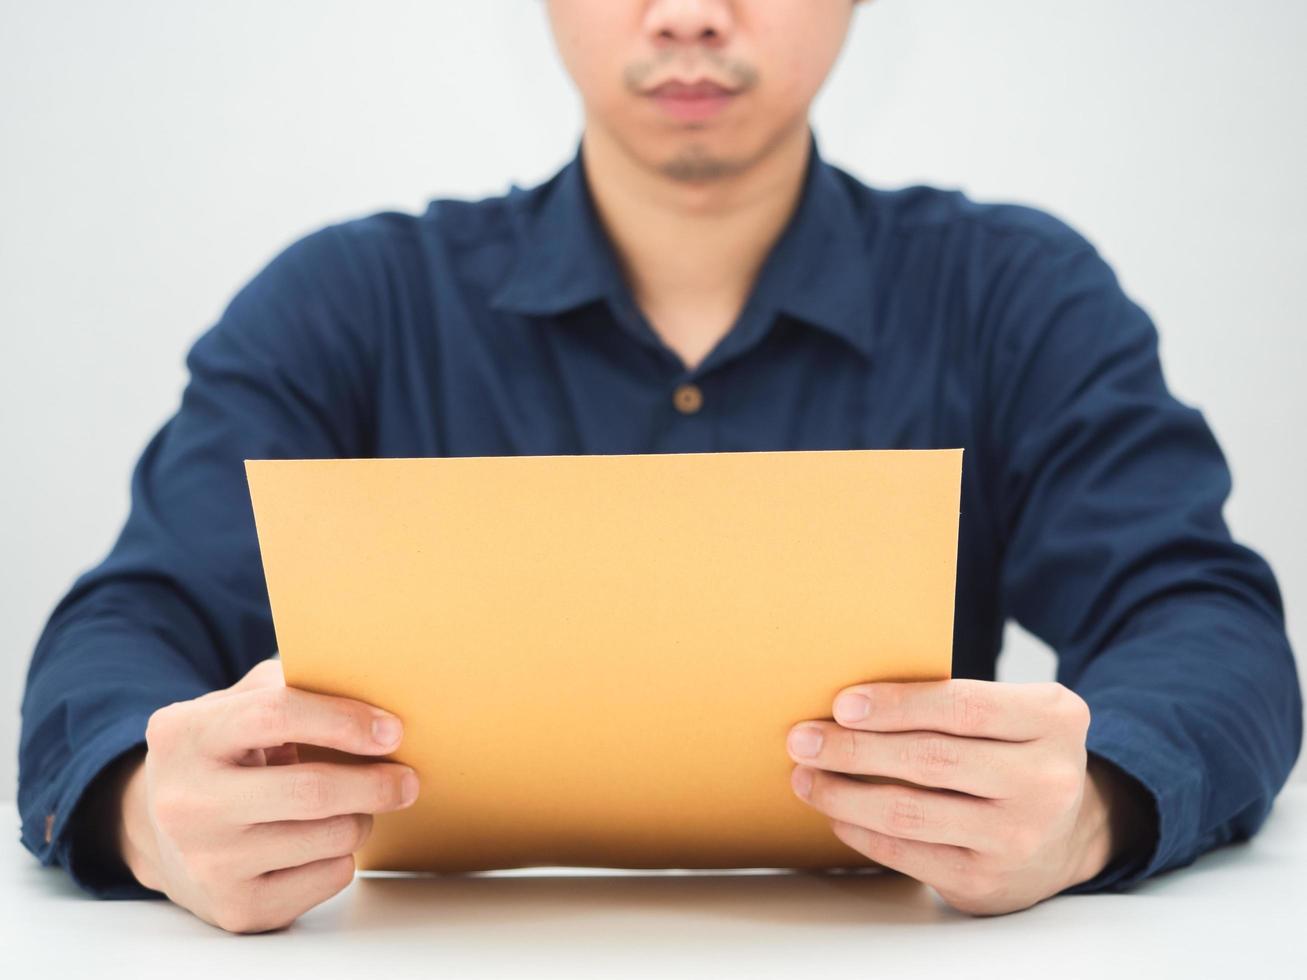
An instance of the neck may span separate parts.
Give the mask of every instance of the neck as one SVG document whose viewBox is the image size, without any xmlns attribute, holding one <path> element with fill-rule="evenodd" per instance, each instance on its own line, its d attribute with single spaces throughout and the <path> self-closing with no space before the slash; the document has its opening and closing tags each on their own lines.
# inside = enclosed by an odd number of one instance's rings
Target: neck
<svg viewBox="0 0 1307 980">
<path fill-rule="evenodd" d="M 637 302 L 656 330 L 692 365 L 731 327 L 748 295 L 760 267 L 797 204 L 809 151 L 809 131 L 805 119 L 739 172 L 711 180 L 692 182 L 674 179 L 635 160 L 605 130 L 590 124 L 583 133 L 582 147 L 589 190 Z"/>
</svg>

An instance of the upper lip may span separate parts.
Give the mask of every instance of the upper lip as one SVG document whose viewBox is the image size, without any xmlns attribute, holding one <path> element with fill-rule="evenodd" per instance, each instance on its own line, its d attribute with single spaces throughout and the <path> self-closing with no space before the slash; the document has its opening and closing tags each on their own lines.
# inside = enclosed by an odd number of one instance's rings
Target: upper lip
<svg viewBox="0 0 1307 980">
<path fill-rule="evenodd" d="M 658 95 L 676 98 L 701 98 L 733 94 L 735 89 L 708 78 L 699 78 L 695 79 L 669 79 L 645 91 L 649 95 Z"/>
</svg>

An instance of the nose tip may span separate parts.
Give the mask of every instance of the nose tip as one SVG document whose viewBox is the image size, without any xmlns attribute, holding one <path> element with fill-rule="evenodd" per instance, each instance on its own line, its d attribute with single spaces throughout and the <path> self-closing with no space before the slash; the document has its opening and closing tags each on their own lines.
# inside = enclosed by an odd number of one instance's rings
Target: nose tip
<svg viewBox="0 0 1307 980">
<path fill-rule="evenodd" d="M 666 41 L 687 42 L 701 41 L 712 42 L 718 35 L 712 27 L 704 27 L 696 34 L 686 31 L 684 32 L 669 28 L 665 28 L 658 33 L 658 37 Z"/>
<path fill-rule="evenodd" d="M 701 44 L 713 47 L 723 45 L 727 40 L 731 25 L 729 5 L 721 0 L 655 0 L 648 9 L 646 16 L 646 30 L 657 45 L 664 46 L 675 44 Z"/>
</svg>

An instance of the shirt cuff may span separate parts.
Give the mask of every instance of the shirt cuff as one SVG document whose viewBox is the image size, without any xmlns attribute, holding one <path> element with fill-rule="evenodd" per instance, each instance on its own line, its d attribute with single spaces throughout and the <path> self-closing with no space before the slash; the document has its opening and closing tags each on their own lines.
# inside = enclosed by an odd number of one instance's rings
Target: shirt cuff
<svg viewBox="0 0 1307 980">
<path fill-rule="evenodd" d="M 1170 743 L 1165 734 L 1137 715 L 1111 708 L 1095 709 L 1091 701 L 1091 721 L 1086 740 L 1087 751 L 1108 761 L 1136 780 L 1149 793 L 1157 818 L 1157 834 L 1144 856 L 1114 861 L 1092 878 L 1064 890 L 1062 894 L 1078 894 L 1102 891 L 1124 891 L 1163 870 L 1191 863 L 1197 857 L 1196 834 L 1200 819 L 1204 776 L 1200 764 Z"/>
<path fill-rule="evenodd" d="M 109 765 L 123 754 L 144 744 L 148 715 L 134 714 L 117 720 L 77 748 L 44 792 L 33 801 L 22 816 L 21 841 L 45 866 L 57 864 L 65 868 L 76 885 L 92 896 L 103 899 L 122 899 L 164 897 L 163 893 L 144 887 L 132 877 L 118 879 L 104 875 L 104 866 L 94 855 L 79 853 L 70 822 L 90 785 Z"/>
</svg>

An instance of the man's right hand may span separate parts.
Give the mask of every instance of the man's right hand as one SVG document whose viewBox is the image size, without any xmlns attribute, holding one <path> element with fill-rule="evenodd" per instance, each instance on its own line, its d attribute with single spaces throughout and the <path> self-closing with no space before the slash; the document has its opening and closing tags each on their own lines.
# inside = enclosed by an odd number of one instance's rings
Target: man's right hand
<svg viewBox="0 0 1307 980">
<path fill-rule="evenodd" d="M 260 662 L 232 687 L 158 709 L 148 721 L 146 752 L 123 781 L 118 851 L 141 885 L 160 891 L 207 922 L 233 932 L 259 932 L 280 928 L 349 885 L 355 872 L 354 855 L 372 830 L 372 814 L 404 808 L 417 799 L 418 779 L 411 767 L 387 762 L 299 762 L 296 743 L 320 746 L 360 755 L 384 755 L 396 749 L 403 735 L 399 718 L 363 702 L 287 688 L 278 659 Z"/>
</svg>

